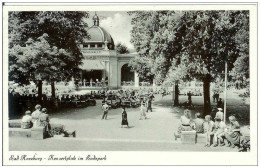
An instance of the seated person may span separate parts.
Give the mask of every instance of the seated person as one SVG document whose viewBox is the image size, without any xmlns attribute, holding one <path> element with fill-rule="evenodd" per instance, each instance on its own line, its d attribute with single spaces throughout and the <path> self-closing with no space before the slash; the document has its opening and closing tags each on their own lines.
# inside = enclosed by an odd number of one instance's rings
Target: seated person
<svg viewBox="0 0 260 167">
<path fill-rule="evenodd" d="M 184 131 L 192 131 L 191 122 L 191 115 L 190 110 L 184 110 L 184 114 L 185 115 L 181 116 L 180 120 L 180 124 L 177 132 L 174 133 L 175 139 L 176 140 L 181 137 L 181 132 Z"/>
<path fill-rule="evenodd" d="M 235 146 L 239 146 L 240 144 L 240 126 L 238 122 L 236 120 L 235 116 L 230 116 L 229 119 L 230 123 L 230 127 L 226 133 L 225 132 L 225 137 L 227 140 L 229 145 L 227 146 L 232 146 L 230 147 L 235 148 Z"/>
<path fill-rule="evenodd" d="M 217 147 L 218 145 L 223 146 L 225 145 L 223 139 L 223 138 L 225 134 L 225 130 L 226 126 L 224 122 L 219 118 L 215 118 L 215 122 L 214 127 L 215 125 L 214 138 L 214 145 L 212 146 Z"/>
<path fill-rule="evenodd" d="M 32 117 L 33 127 L 38 127 L 40 124 L 39 120 L 39 116 L 41 113 L 40 108 L 41 110 L 41 105 L 37 104 L 35 107 L 36 110 L 32 113 Z"/>
<path fill-rule="evenodd" d="M 21 128 L 26 129 L 28 129 L 32 127 L 33 125 L 32 120 L 31 111 L 27 110 L 29 111 L 26 111 L 24 116 L 23 116 L 21 124 Z"/>
<path fill-rule="evenodd" d="M 51 127 L 49 122 L 49 120 L 50 122 L 49 117 L 47 113 L 47 109 L 45 108 L 44 108 L 43 107 L 42 112 L 39 116 L 40 124 L 40 126 L 45 128 L 45 132 L 48 137 L 52 137 L 53 136 L 51 131 Z"/>
<path fill-rule="evenodd" d="M 222 122 L 224 117 L 223 109 L 222 108 L 218 108 L 218 111 L 216 113 L 215 118 L 217 118 L 221 120 Z"/>
<path fill-rule="evenodd" d="M 205 118 L 205 120 L 203 124 L 203 129 L 205 130 L 203 130 L 206 135 L 206 139 L 207 138 L 205 147 L 209 147 L 211 144 L 211 136 L 214 135 L 214 123 L 211 119 L 211 116 L 210 115 L 206 115 Z"/>
<path fill-rule="evenodd" d="M 201 118 L 201 114 L 200 113 L 196 113 L 195 115 L 195 119 L 193 121 L 195 125 L 195 129 L 197 133 L 203 133 L 203 129 L 204 131 L 203 126 L 204 120 Z"/>
</svg>

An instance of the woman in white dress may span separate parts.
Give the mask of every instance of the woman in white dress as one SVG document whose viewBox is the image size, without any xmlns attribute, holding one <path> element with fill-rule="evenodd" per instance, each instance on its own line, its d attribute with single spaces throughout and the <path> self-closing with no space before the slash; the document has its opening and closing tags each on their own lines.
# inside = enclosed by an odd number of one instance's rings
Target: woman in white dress
<svg viewBox="0 0 260 167">
<path fill-rule="evenodd" d="M 141 102 L 140 113 L 140 119 L 141 121 L 144 116 L 145 120 L 147 118 L 146 115 L 147 106 L 145 105 L 148 103 L 146 103 L 144 98 Z"/>
<path fill-rule="evenodd" d="M 176 132 L 174 132 L 175 140 L 178 140 L 176 139 L 181 137 L 181 132 L 184 131 L 192 131 L 191 122 L 191 111 L 189 110 L 184 110 L 184 116 L 183 114 L 180 118 L 180 124 L 178 128 L 178 131 Z"/>
</svg>

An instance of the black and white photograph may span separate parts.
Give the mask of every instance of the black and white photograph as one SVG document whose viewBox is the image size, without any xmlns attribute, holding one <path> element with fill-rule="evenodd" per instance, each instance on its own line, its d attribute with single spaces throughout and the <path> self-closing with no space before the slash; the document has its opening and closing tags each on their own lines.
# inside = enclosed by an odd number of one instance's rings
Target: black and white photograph
<svg viewBox="0 0 260 167">
<path fill-rule="evenodd" d="M 158 161 L 159 164 L 170 165 L 174 164 L 193 165 L 249 165 L 257 163 L 257 45 L 257 3 L 240 5 L 217 4 L 193 5 L 186 4 L 154 5 L 124 4 L 110 5 L 76 4 L 50 5 L 3 4 L 3 118 L 3 155 L 7 154 L 4 163 L 45 165 L 44 161 L 51 165 L 60 165 L 54 160 L 63 160 L 61 154 L 69 153 L 61 163 L 88 165 L 110 164 L 111 159 L 116 160 L 108 152 L 116 153 L 121 152 L 116 159 L 121 159 L 120 155 L 144 156 L 143 162 L 121 161 L 113 164 L 127 165 L 140 164 L 154 164 L 156 160 L 148 161 L 150 153 L 154 156 L 160 153 L 163 161 Z M 200 153 L 214 160 L 198 159 Z M 252 158 L 242 162 L 239 158 L 248 156 Z M 195 159 L 187 163 L 186 155 Z M 82 161 L 73 151 L 82 156 Z M 182 156 L 181 160 L 176 160 L 178 156 Z M 227 157 L 221 160 L 218 156 Z M 50 153 L 45 156 L 40 153 Z M 172 161 L 166 161 L 172 157 Z"/>
</svg>

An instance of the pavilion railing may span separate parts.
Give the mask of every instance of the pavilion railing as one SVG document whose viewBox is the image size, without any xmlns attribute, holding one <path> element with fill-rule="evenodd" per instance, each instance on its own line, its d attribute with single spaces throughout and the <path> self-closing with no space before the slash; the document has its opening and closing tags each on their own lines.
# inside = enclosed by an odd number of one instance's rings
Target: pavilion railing
<svg viewBox="0 0 260 167">
<path fill-rule="evenodd" d="M 148 82 L 141 82 L 140 81 L 139 86 L 152 86 L 152 84 Z"/>
<path fill-rule="evenodd" d="M 80 87 L 104 87 L 108 85 L 107 82 L 79 82 L 78 85 Z"/>
<path fill-rule="evenodd" d="M 132 81 L 123 81 L 122 83 L 121 81 L 121 86 L 135 86 L 135 83 Z"/>
</svg>

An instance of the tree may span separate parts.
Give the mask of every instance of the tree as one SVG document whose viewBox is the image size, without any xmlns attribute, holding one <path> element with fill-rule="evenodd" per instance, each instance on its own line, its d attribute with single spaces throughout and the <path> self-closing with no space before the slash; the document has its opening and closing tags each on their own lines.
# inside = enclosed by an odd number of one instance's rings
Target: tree
<svg viewBox="0 0 260 167">
<path fill-rule="evenodd" d="M 248 46 L 247 42 L 248 32 L 248 11 L 187 11 L 183 12 L 169 11 L 160 11 L 153 17 L 151 11 L 146 12 L 131 12 L 135 14 L 132 21 L 133 26 L 132 35 L 132 41 L 140 57 L 145 57 L 147 60 L 147 65 L 156 80 L 158 78 L 160 83 L 165 83 L 180 82 L 193 79 L 201 80 L 203 83 L 204 109 L 204 115 L 209 114 L 211 109 L 210 104 L 210 85 L 216 78 L 223 77 L 224 65 L 226 61 L 228 64 L 228 71 L 234 70 L 239 71 L 234 68 L 234 64 L 241 70 L 238 64 L 245 63 L 241 66 L 247 66 L 246 57 L 248 57 L 248 52 L 245 51 Z M 240 35 L 243 30 L 243 36 Z M 156 20 L 151 22 L 151 19 Z M 243 59 L 244 61 L 238 60 Z M 246 40 L 241 40 L 241 38 Z M 242 70 L 246 72 L 247 70 Z"/>
<path fill-rule="evenodd" d="M 156 75 L 155 80 L 164 85 L 173 86 L 174 98 L 174 105 L 177 106 L 179 105 L 179 84 L 184 80 L 188 79 L 184 69 L 181 74 L 178 67 L 184 67 L 182 63 L 181 59 L 182 43 L 182 39 L 185 35 L 185 27 L 181 24 L 185 21 L 182 18 L 183 12 L 179 11 L 161 11 L 156 13 L 153 18 L 152 23 L 155 28 L 154 36 L 151 42 L 153 47 L 152 46 L 149 54 L 158 55 L 160 61 L 155 61 L 152 67 L 157 67 L 156 64 L 160 64 L 161 68 L 156 68 L 153 70 L 157 71 L 157 74 L 160 73 L 160 75 Z M 154 59 L 158 60 L 158 58 Z"/>
<path fill-rule="evenodd" d="M 88 37 L 86 30 L 87 26 L 83 19 L 88 17 L 88 12 L 73 12 L 67 11 L 51 12 L 45 11 L 43 12 L 10 12 L 9 15 L 9 80 L 13 80 L 21 84 L 27 84 L 31 81 L 38 82 L 38 95 L 41 100 L 42 89 L 41 91 L 42 84 L 42 80 L 45 80 L 51 83 L 52 87 L 52 96 L 55 97 L 55 91 L 54 82 L 70 78 L 72 76 L 74 76 L 79 69 L 78 67 L 80 64 L 83 56 L 78 45 L 84 39 L 81 37 Z"/>
<path fill-rule="evenodd" d="M 249 13 L 247 12 L 242 12 L 237 19 L 241 20 L 240 21 L 240 27 L 237 32 L 235 41 L 237 45 L 237 47 L 239 51 L 239 55 L 235 62 L 233 63 L 234 67 L 230 72 L 231 80 L 234 84 L 237 89 L 242 89 L 246 88 L 246 92 L 249 96 L 250 93 L 249 90 L 250 82 L 249 84 L 250 79 L 249 66 Z"/>
<path fill-rule="evenodd" d="M 184 26 L 180 27 L 182 12 L 176 11 L 148 11 L 146 12 L 133 12 L 129 13 L 134 16 L 132 21 L 133 27 L 131 40 L 135 47 L 140 57 L 144 59 L 149 59 L 139 66 L 143 68 L 137 68 L 138 66 L 133 63 L 132 66 L 140 75 L 146 74 L 150 74 L 153 78 L 154 82 L 158 85 L 163 85 L 172 86 L 175 93 L 174 105 L 178 105 L 179 103 L 178 97 L 179 93 L 178 84 L 182 79 L 186 75 L 181 75 L 174 77 L 177 75 L 172 75 L 176 69 L 174 67 L 178 66 L 181 62 L 180 61 L 180 53 L 182 49 L 181 40 L 184 34 Z"/>
<path fill-rule="evenodd" d="M 224 77 L 224 65 L 226 61 L 228 64 L 228 71 L 232 70 L 234 66 L 234 63 L 238 58 L 242 50 L 238 47 L 238 31 L 244 23 L 240 18 L 248 12 L 242 11 L 191 11 L 186 13 L 183 17 L 185 18 L 186 22 L 185 27 L 186 25 L 187 34 L 183 40 L 183 50 L 188 53 L 189 57 L 189 63 L 191 64 L 192 68 L 189 73 L 196 78 L 203 81 L 204 99 L 204 115 L 210 114 L 210 83 L 216 79 L 220 77 Z"/>
<path fill-rule="evenodd" d="M 126 46 L 120 42 L 116 45 L 116 50 L 118 54 L 124 54 L 129 53 L 129 51 L 127 47 L 128 46 Z"/>
<path fill-rule="evenodd" d="M 149 64 L 150 64 L 149 62 L 150 60 L 148 58 L 139 56 L 138 54 L 135 58 L 130 60 L 129 65 L 133 70 L 137 72 L 139 77 L 144 81 L 147 82 L 152 83 L 154 78 L 154 74 L 151 72 L 151 68 Z"/>
</svg>

